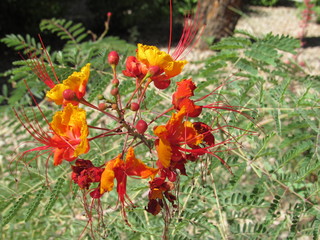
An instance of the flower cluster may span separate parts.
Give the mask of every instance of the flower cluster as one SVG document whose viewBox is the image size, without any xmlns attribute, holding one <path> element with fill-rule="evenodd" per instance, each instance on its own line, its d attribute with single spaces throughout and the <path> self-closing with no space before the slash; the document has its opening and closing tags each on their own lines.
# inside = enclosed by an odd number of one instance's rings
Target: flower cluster
<svg viewBox="0 0 320 240">
<path fill-rule="evenodd" d="M 215 93 L 221 86 L 206 95 L 194 100 L 194 92 L 197 87 L 195 82 L 191 78 L 185 79 L 172 83 L 174 77 L 180 75 L 188 61 L 179 59 L 190 41 L 189 37 L 195 34 L 185 34 L 177 48 L 172 55 L 155 47 L 141 44 L 137 45 L 136 56 L 129 56 L 125 62 L 125 68 L 121 73 L 135 83 L 135 90 L 128 96 L 120 96 L 121 81 L 118 76 L 119 54 L 115 51 L 109 52 L 108 61 L 112 69 L 112 86 L 108 99 L 102 95 L 98 96 L 99 102 L 98 106 L 85 100 L 90 73 L 90 62 L 61 82 L 54 73 L 55 79 L 51 79 L 43 62 L 35 58 L 31 59 L 30 66 L 35 74 L 47 85 L 49 89 L 46 94 L 47 99 L 62 109 L 55 113 L 50 123 L 39 106 L 38 108 L 48 125 L 49 130 L 42 129 L 40 124 L 29 119 L 25 113 L 15 112 L 24 127 L 41 146 L 25 151 L 23 155 L 32 152 L 38 152 L 37 156 L 47 153 L 53 157 L 53 165 L 59 165 L 66 161 L 71 163 L 71 180 L 93 199 L 100 199 L 107 193 L 113 190 L 115 186 L 123 217 L 127 222 L 125 208 L 134 204 L 127 192 L 127 178 L 145 179 L 149 181 L 148 203 L 145 208 L 149 213 L 156 215 L 169 209 L 168 202 L 175 208 L 178 196 L 176 185 L 179 180 L 179 174 L 188 175 L 186 165 L 192 162 L 201 161 L 201 156 L 210 155 L 220 161 L 231 173 L 230 167 L 218 154 L 226 144 L 237 143 L 233 135 L 228 135 L 223 141 L 217 142 L 214 134 L 228 126 L 211 126 L 204 122 L 195 120 L 207 109 L 219 113 L 219 110 L 228 111 L 243 114 L 238 107 L 231 106 L 220 101 L 205 105 L 200 102 Z M 79 158 L 90 150 L 90 142 L 95 139 L 109 137 L 115 135 L 123 136 L 123 150 L 116 156 L 111 156 L 100 166 L 94 166 L 92 161 Z M 154 87 L 160 91 L 168 88 L 170 84 L 176 85 L 176 90 L 171 94 L 172 100 L 170 106 L 157 116 L 148 122 L 142 117 L 144 102 L 147 90 Z M 101 128 L 94 126 L 88 125 L 85 107 L 103 113 L 105 117 L 117 122 L 117 126 L 113 129 Z M 156 159 L 152 166 L 148 166 L 145 159 L 141 160 L 136 157 L 135 150 L 141 145 L 145 145 Z M 163 124 L 158 125 L 153 122 L 158 119 L 164 119 Z M 194 29 L 189 26 L 184 32 L 194 33 Z M 89 138 L 89 129 L 90 135 L 94 135 L 98 130 L 103 132 Z M 153 124 L 153 131 L 147 129 Z M 133 114 L 126 114 L 131 110 Z"/>
</svg>

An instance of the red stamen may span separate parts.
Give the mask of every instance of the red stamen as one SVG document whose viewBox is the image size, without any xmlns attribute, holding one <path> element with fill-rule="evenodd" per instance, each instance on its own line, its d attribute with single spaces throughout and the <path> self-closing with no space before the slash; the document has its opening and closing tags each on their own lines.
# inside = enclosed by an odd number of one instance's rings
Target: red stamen
<svg viewBox="0 0 320 240">
<path fill-rule="evenodd" d="M 30 62 L 26 60 L 27 64 L 38 78 L 43 82 L 49 87 L 52 88 L 56 85 L 55 81 L 53 81 L 49 74 L 48 74 L 43 56 L 42 56 L 40 60 L 36 55 L 36 53 L 29 53 L 28 56 Z M 56 74 L 50 57 L 47 51 L 40 35 L 38 35 L 42 46 L 43 51 L 45 54 L 50 66 L 52 72 L 57 83 L 61 83 L 60 82 Z M 23 56 L 21 54 L 21 58 L 25 60 Z"/>
<path fill-rule="evenodd" d="M 49 55 L 44 44 L 40 35 L 40 33 L 38 36 L 40 40 L 42 47 L 47 57 L 47 59 L 51 68 L 53 74 L 54 74 L 55 79 L 59 84 L 60 82 L 59 80 L 54 69 L 53 64 Z"/>
<path fill-rule="evenodd" d="M 170 20 L 169 26 L 170 30 L 169 31 L 169 35 L 168 50 L 168 54 L 170 54 L 172 39 L 172 30 L 173 20 L 172 22 L 173 15 L 172 0 L 170 0 L 169 5 L 170 11 L 170 15 L 169 20 L 170 18 L 169 22 Z"/>
<path fill-rule="evenodd" d="M 188 47 L 192 48 L 196 45 L 200 38 L 202 32 L 204 28 L 200 20 L 199 7 L 199 1 L 198 4 L 196 12 L 193 18 L 191 18 L 191 14 L 185 17 L 183 29 L 181 38 L 180 38 L 179 42 L 172 55 L 174 59 L 184 58 L 191 50 L 191 49 L 187 52 L 185 52 Z M 197 37 L 197 35 L 200 31 L 200 33 Z M 195 41 L 196 36 L 197 38 Z M 184 54 L 183 56 L 181 55 Z"/>
</svg>

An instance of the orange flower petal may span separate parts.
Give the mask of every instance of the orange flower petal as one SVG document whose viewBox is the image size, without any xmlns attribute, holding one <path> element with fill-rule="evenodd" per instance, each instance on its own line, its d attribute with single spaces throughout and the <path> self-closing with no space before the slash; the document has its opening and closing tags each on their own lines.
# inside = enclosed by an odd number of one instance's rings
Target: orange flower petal
<svg viewBox="0 0 320 240">
<path fill-rule="evenodd" d="M 140 160 L 135 157 L 134 150 L 131 146 L 128 150 L 126 157 L 125 168 L 126 169 L 125 171 L 127 175 L 132 176 L 140 176 L 141 178 L 145 178 L 152 177 L 152 178 L 157 174 L 158 170 L 159 169 L 149 167 L 147 166 Z"/>
<path fill-rule="evenodd" d="M 151 190 L 149 194 L 149 199 L 163 199 L 163 191 L 158 188 L 155 188 Z"/>
<path fill-rule="evenodd" d="M 169 134 L 172 134 L 177 131 L 177 129 L 181 128 L 183 119 L 185 117 L 186 113 L 186 109 L 184 106 L 183 109 L 182 107 L 178 113 L 173 113 L 172 116 L 166 125 L 167 130 L 168 128 Z"/>
<path fill-rule="evenodd" d="M 55 150 L 54 148 L 54 166 L 60 165 L 61 164 L 63 160 L 63 156 L 65 149 L 56 148 Z"/>
<path fill-rule="evenodd" d="M 161 164 L 164 168 L 168 168 L 170 165 L 172 154 L 172 149 L 169 142 L 167 140 L 163 139 L 159 139 L 157 146 L 156 144 L 156 149 L 158 154 L 158 158 Z"/>
<path fill-rule="evenodd" d="M 192 79 L 185 79 L 177 83 L 178 86 L 176 92 L 173 94 L 172 99 L 172 103 L 176 109 L 180 109 L 184 107 L 186 108 L 186 112 L 188 116 L 189 117 L 196 117 L 200 115 L 202 111 L 202 107 L 200 106 L 195 105 L 194 101 L 189 99 L 191 97 L 194 95 L 194 91 L 196 88 L 195 84 L 192 81 Z"/>
<path fill-rule="evenodd" d="M 196 88 L 195 84 L 192 81 L 192 79 L 183 79 L 182 81 L 178 82 L 177 81 L 178 88 L 177 86 L 177 90 L 174 94 L 178 99 L 181 98 L 190 97 L 194 95 L 193 93 Z"/>
<path fill-rule="evenodd" d="M 183 98 L 179 103 L 178 108 L 186 107 L 186 112 L 188 117 L 196 117 L 200 115 L 202 111 L 202 106 L 198 106 L 194 104 L 194 101 L 193 101 L 188 98 Z"/>
<path fill-rule="evenodd" d="M 181 135 L 182 139 L 181 142 L 185 142 L 187 144 L 198 145 L 202 142 L 203 136 L 202 134 L 198 134 L 198 133 L 191 122 L 187 121 L 185 121 L 183 131 Z"/>
<path fill-rule="evenodd" d="M 105 192 L 109 192 L 113 189 L 114 185 L 115 174 L 114 169 L 117 167 L 121 167 L 122 164 L 123 166 L 123 162 L 121 158 L 120 159 L 121 155 L 118 155 L 115 159 L 111 160 L 106 163 L 106 166 L 101 176 L 100 185 L 100 194 L 102 194 Z"/>
<path fill-rule="evenodd" d="M 101 176 L 100 187 L 100 194 L 103 194 L 105 192 L 109 192 L 113 189 L 114 185 L 114 181 L 115 175 L 114 171 L 112 169 L 108 169 L 106 168 L 103 172 Z"/>
</svg>

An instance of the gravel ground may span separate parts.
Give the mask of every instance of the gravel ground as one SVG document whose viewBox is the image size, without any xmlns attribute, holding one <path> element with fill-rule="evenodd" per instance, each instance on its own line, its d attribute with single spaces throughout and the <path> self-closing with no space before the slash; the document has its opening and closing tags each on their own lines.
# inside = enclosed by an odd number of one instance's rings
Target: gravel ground
<svg viewBox="0 0 320 240">
<path fill-rule="evenodd" d="M 272 32 L 273 34 L 286 35 L 297 37 L 301 29 L 301 21 L 299 17 L 299 9 L 292 7 L 257 7 L 251 6 L 242 18 L 241 16 L 235 29 L 244 30 L 259 38 L 268 33 Z M 314 20 L 309 23 L 307 30 L 306 43 L 305 48 L 299 49 L 298 62 L 305 62 L 305 71 L 312 75 L 316 75 L 320 74 L 320 24 L 316 24 Z M 187 55 L 187 60 L 195 61 L 204 59 L 214 53 L 210 51 L 201 51 L 193 50 Z M 187 65 L 188 71 L 197 70 L 200 65 L 189 64 Z M 293 55 L 285 55 L 285 58 L 289 59 L 293 59 Z"/>
<path fill-rule="evenodd" d="M 256 36 L 261 36 L 270 32 L 281 35 L 289 35 L 293 37 L 297 37 L 301 31 L 301 21 L 299 17 L 299 9 L 291 7 L 250 7 L 247 16 L 242 17 L 238 22 L 236 29 L 246 30 Z M 320 74 L 320 24 L 316 24 L 314 20 L 309 23 L 307 31 L 305 48 L 300 49 L 299 52 L 298 62 L 305 62 L 306 66 L 306 72 L 313 75 Z"/>
</svg>

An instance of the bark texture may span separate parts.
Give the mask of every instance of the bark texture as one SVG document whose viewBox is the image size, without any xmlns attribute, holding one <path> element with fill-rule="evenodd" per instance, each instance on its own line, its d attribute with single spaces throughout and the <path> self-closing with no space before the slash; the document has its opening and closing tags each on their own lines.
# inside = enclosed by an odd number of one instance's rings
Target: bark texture
<svg viewBox="0 0 320 240">
<path fill-rule="evenodd" d="M 240 10 L 242 4 L 242 0 L 200 0 L 199 9 L 198 9 L 201 21 L 206 25 L 203 32 L 201 33 L 202 35 L 197 47 L 203 50 L 208 48 L 208 45 L 205 39 L 209 37 L 214 37 L 215 41 L 219 41 L 221 38 L 226 37 L 232 35 L 240 15 L 236 12 Z"/>
</svg>

